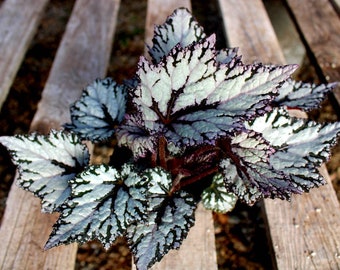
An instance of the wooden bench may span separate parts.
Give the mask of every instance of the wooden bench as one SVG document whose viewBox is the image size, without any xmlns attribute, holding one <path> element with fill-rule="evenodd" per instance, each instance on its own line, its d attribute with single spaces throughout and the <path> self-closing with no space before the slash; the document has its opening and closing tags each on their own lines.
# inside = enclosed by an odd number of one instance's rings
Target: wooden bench
<svg viewBox="0 0 340 270">
<path fill-rule="evenodd" d="M 31 130 L 47 133 L 51 128 L 59 128 L 61 124 L 69 121 L 69 105 L 80 96 L 82 88 L 96 78 L 105 76 L 112 46 L 116 22 L 120 4 L 120 0 L 77 0 L 57 53 L 36 114 L 31 125 Z M 340 269 L 340 206 L 326 170 L 323 166 L 322 171 L 329 184 L 301 196 L 294 196 L 291 202 L 264 200 L 263 206 L 273 253 L 273 266 L 279 269 Z M 8 197 L 6 210 L 0 228 L 0 269 L 74 269 L 77 244 L 63 246 L 44 252 L 42 248 L 56 219 L 56 215 L 40 214 L 40 202 L 30 194 L 13 185 Z M 287 0 L 287 7 L 292 15 L 308 52 L 317 71 L 321 81 L 340 81 L 340 35 L 339 2 L 323 0 Z M 244 62 L 260 61 L 266 63 L 282 63 L 286 62 L 264 5 L 261 0 L 232 0 L 218 0 L 227 40 L 230 47 L 240 47 Z M 0 11 L 0 105 L 4 101 L 39 21 L 40 16 L 46 6 L 47 0 L 6 0 L 2 5 Z M 172 251 L 152 269 L 217 269 L 213 221 L 211 212 L 199 207 L 196 216 L 196 224 L 179 251 Z M 149 45 L 154 25 L 161 23 L 176 7 L 185 6 L 191 9 L 190 0 L 149 0 L 146 14 L 146 41 Z"/>
<path fill-rule="evenodd" d="M 339 269 L 340 265 L 339 251 L 340 245 L 340 219 L 339 203 L 324 166 L 322 171 L 329 184 L 302 196 L 293 197 L 290 203 L 280 201 L 264 200 L 264 206 L 273 248 L 278 269 Z M 340 23 L 339 18 L 329 1 L 310 1 L 288 0 L 287 3 L 295 19 L 307 47 L 307 51 L 315 57 L 316 68 L 323 72 L 320 80 L 325 80 L 340 81 L 340 53 L 339 49 L 340 41 Z M 251 10 L 245 1 L 220 1 L 220 3 L 226 27 L 226 31 L 231 45 L 240 47 L 245 59 L 253 61 L 260 60 L 269 63 L 286 63 L 272 27 L 260 1 L 252 1 Z"/>
</svg>

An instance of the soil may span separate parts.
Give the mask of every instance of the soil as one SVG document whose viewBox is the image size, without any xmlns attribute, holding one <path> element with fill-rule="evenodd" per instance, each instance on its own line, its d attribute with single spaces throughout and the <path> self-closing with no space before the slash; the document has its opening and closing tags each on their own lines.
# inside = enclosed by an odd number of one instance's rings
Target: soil
<svg viewBox="0 0 340 270">
<path fill-rule="evenodd" d="M 38 31 L 31 44 L 0 114 L 0 135 L 10 135 L 29 132 L 30 123 L 33 117 L 52 64 L 57 49 L 73 6 L 74 1 L 64 1 L 51 0 L 41 21 Z M 214 214 L 216 245 L 219 269 L 272 269 L 264 222 L 261 210 L 261 202 L 251 207 L 239 203 L 230 214 Z M 112 77 L 119 82 L 133 74 L 140 55 L 144 54 L 144 32 L 146 5 L 146 1 L 122 1 L 120 9 L 116 34 L 108 75 Z M 108 252 L 104 251 L 100 243 L 93 241 L 79 247 L 76 264 L 76 269 L 93 270 L 102 269 L 131 269 L 131 255 L 124 239 L 118 239 Z M 217 32 L 218 46 L 222 47 L 226 43 L 221 26 L 218 9 L 215 1 L 193 1 L 194 14 L 208 33 Z M 5 149 L 0 146 L 0 220 L 3 214 L 9 190 L 14 178 L 15 170 Z M 340 156 L 339 146 L 334 149 L 333 157 L 327 164 L 330 175 L 339 198 L 340 198 L 340 171 L 338 167 Z M 317 121 L 337 121 L 337 115 L 330 101 L 324 101 L 322 109 L 311 112 L 310 116 Z M 318 81 L 306 58 L 306 66 L 301 73 L 303 80 Z M 98 153 L 102 153 L 106 146 L 97 149 Z M 196 2 L 210 2 L 202 4 Z"/>
</svg>

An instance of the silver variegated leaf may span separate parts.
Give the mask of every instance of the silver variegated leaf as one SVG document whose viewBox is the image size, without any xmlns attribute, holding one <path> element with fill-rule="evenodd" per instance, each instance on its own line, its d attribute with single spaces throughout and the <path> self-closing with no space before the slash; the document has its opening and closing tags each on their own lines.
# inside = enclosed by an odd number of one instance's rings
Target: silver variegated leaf
<svg viewBox="0 0 340 270">
<path fill-rule="evenodd" d="M 258 132 L 278 150 L 270 157 L 270 163 L 275 169 L 283 172 L 290 177 L 290 181 L 301 191 L 307 191 L 313 187 L 319 186 L 325 183 L 323 178 L 318 171 L 318 167 L 329 158 L 331 147 L 336 143 L 340 130 L 340 122 L 322 124 L 304 119 L 290 117 L 286 110 L 282 109 L 276 109 L 269 113 L 252 121 L 247 124 L 248 128 L 252 129 Z"/>
<path fill-rule="evenodd" d="M 221 64 L 229 65 L 229 67 L 231 67 L 241 63 L 241 56 L 237 56 L 238 48 L 232 48 L 230 49 L 224 49 L 217 51 L 216 57 L 216 61 Z"/>
<path fill-rule="evenodd" d="M 18 135 L 10 137 L 8 136 L 0 137 L 0 143 L 7 147 L 12 157 L 13 163 L 18 166 L 19 175 L 17 184 L 22 188 L 31 192 L 42 200 L 42 212 L 48 212 L 59 211 L 60 205 L 69 197 L 71 190 L 68 182 L 76 176 L 89 162 L 89 153 L 85 145 L 81 144 L 79 138 L 73 133 L 66 134 L 59 131 L 51 131 L 49 135 L 41 135 L 34 133 L 27 135 Z"/>
<path fill-rule="evenodd" d="M 154 122 L 151 130 L 146 128 L 142 119 L 139 115 L 127 115 L 125 121 L 117 130 L 116 134 L 119 146 L 125 146 L 129 147 L 135 157 L 144 157 L 149 152 L 153 152 L 157 150 L 156 145 L 158 141 L 156 136 L 153 135 L 158 133 L 157 132 L 161 133 L 162 127 L 158 124 Z"/>
<path fill-rule="evenodd" d="M 160 168 L 148 169 L 144 174 L 148 179 L 150 184 L 149 193 L 149 216 L 145 222 L 130 226 L 127 231 L 127 238 L 130 246 L 135 258 L 135 262 L 138 270 L 149 269 L 154 263 L 158 261 L 171 249 L 175 249 L 179 248 L 182 242 L 186 237 L 189 230 L 194 225 L 194 213 L 197 203 L 191 195 L 184 191 L 180 191 L 174 194 L 170 193 L 172 182 L 171 177 L 169 173 Z"/>
<path fill-rule="evenodd" d="M 154 46 L 150 47 L 148 46 L 149 53 L 153 59 L 153 61 L 157 63 L 165 56 L 178 44 L 182 47 L 185 47 L 191 44 L 199 41 L 206 36 L 202 27 L 198 23 L 187 9 L 183 8 L 177 8 L 173 14 L 169 16 L 164 24 L 155 27 L 154 32 L 154 36 L 152 40 Z"/>
<path fill-rule="evenodd" d="M 215 37 L 212 36 L 196 44 L 185 48 L 177 46 L 158 65 L 154 65 L 142 58 L 139 64 L 138 74 L 142 82 L 136 89 L 133 101 L 139 109 L 142 122 L 140 128 L 152 132 L 156 125 L 158 131 L 162 130 L 169 143 L 173 143 L 178 146 L 188 146 L 206 143 L 212 144 L 217 138 L 225 135 L 243 126 L 245 120 L 262 114 L 271 109 L 270 103 L 276 94 L 276 87 L 295 70 L 295 66 L 278 66 L 278 67 L 258 65 L 245 66 L 240 64 L 235 65 L 232 61 L 228 60 L 231 65 L 218 64 L 216 60 Z"/>
<path fill-rule="evenodd" d="M 333 83 L 316 85 L 317 84 L 299 82 L 289 79 L 282 84 L 279 89 L 279 95 L 275 98 L 274 103 L 278 106 L 286 106 L 290 108 L 298 108 L 307 111 L 314 109 L 319 107 L 321 102 L 325 99 L 328 93 L 336 87 L 337 83 Z"/>
<path fill-rule="evenodd" d="M 289 179 L 284 173 L 274 168 L 269 161 L 271 156 L 275 153 L 275 149 L 270 146 L 268 142 L 262 138 L 260 134 L 253 131 L 239 133 L 232 137 L 230 141 L 226 141 L 221 145 L 225 150 L 228 157 L 222 160 L 219 165 L 223 173 L 226 186 L 228 191 L 232 192 L 241 200 L 251 205 L 260 199 L 268 197 L 273 198 L 289 199 L 291 193 L 299 193 L 300 191 Z"/>
<path fill-rule="evenodd" d="M 127 227 L 132 223 L 143 219 L 146 211 L 147 200 L 145 195 L 148 187 L 146 180 L 134 171 L 133 165 L 124 165 L 121 171 L 105 165 L 99 166 L 91 166 L 86 170 L 70 182 L 72 189 L 72 193 L 69 200 L 63 205 L 63 209 L 59 218 L 55 225 L 47 243 L 44 249 L 48 249 L 61 244 L 67 244 L 73 242 L 83 243 L 90 240 L 99 239 L 106 249 L 110 247 L 117 237 L 123 235 Z"/>
<path fill-rule="evenodd" d="M 234 208 L 238 198 L 235 194 L 227 191 L 223 175 L 219 173 L 213 177 L 211 186 L 203 191 L 201 196 L 203 205 L 206 209 L 216 211 L 214 212 L 226 213 L 230 211 Z"/>
<path fill-rule="evenodd" d="M 116 125 L 122 121 L 125 114 L 126 98 L 126 92 L 123 85 L 119 85 L 110 78 L 106 78 L 102 80 L 98 79 L 84 89 L 81 98 L 71 106 L 71 124 L 66 124 L 65 128 L 78 134 L 83 139 L 95 142 L 104 140 L 110 138 L 114 133 Z"/>
</svg>

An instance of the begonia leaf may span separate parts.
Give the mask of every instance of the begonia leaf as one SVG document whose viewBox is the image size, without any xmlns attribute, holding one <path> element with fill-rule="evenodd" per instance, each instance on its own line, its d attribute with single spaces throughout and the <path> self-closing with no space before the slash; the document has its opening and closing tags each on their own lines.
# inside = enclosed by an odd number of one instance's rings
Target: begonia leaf
<svg viewBox="0 0 340 270">
<path fill-rule="evenodd" d="M 8 148 L 13 160 L 14 164 L 18 166 L 19 175 L 17 183 L 20 187 L 33 193 L 38 197 L 42 199 L 42 211 L 47 212 L 58 211 L 61 204 L 69 197 L 71 190 L 68 182 L 72 179 L 88 165 L 89 161 L 89 153 L 85 145 L 81 144 L 79 138 L 73 133 L 66 134 L 59 131 L 51 131 L 49 135 L 41 135 L 34 133 L 27 135 L 17 135 L 12 137 L 6 136 L 0 138 L 0 143 Z"/>
<path fill-rule="evenodd" d="M 319 108 L 320 104 L 326 97 L 329 92 L 334 89 L 337 83 L 322 84 L 318 85 L 310 83 L 305 83 L 289 79 L 282 84 L 279 89 L 279 95 L 275 98 L 274 103 L 278 106 L 286 106 L 290 108 L 296 108 L 301 109 L 305 111 L 309 111 L 313 109 Z"/>
<path fill-rule="evenodd" d="M 174 194 L 170 194 L 172 184 L 171 175 L 162 168 L 155 168 L 146 170 L 144 174 L 149 180 L 150 186 L 148 191 L 149 201 L 149 215 L 146 221 L 130 226 L 127 231 L 127 237 L 131 250 L 134 255 L 137 268 L 139 270 L 149 269 L 154 263 L 162 259 L 165 254 L 171 249 L 175 249 L 179 248 L 182 242 L 186 237 L 190 228 L 194 223 L 194 213 L 197 204 L 192 195 L 184 191 L 180 191 Z"/>
<path fill-rule="evenodd" d="M 114 133 L 116 125 L 122 121 L 125 113 L 126 99 L 126 91 L 123 85 L 119 85 L 110 78 L 108 78 L 101 80 L 99 78 L 85 88 L 80 99 L 71 106 L 71 117 L 72 123 L 65 125 L 65 128 L 78 134 L 83 139 L 95 142 L 104 140 L 110 138 Z"/>
<path fill-rule="evenodd" d="M 165 56 L 178 44 L 182 47 L 185 47 L 191 44 L 199 41 L 206 36 L 203 29 L 193 17 L 191 13 L 185 8 L 180 8 L 175 10 L 173 14 L 168 17 L 164 24 L 155 27 L 154 32 L 154 36 L 152 40 L 154 46 L 150 47 L 148 45 L 149 53 L 156 64 Z"/>
<path fill-rule="evenodd" d="M 220 172 L 213 177 L 212 184 L 202 192 L 202 196 L 201 194 L 203 204 L 206 209 L 212 210 L 216 212 L 225 213 L 231 211 L 234 207 L 237 201 L 237 196 L 233 193 L 227 191 L 223 176 Z"/>
<path fill-rule="evenodd" d="M 248 128 L 252 129 L 261 134 L 277 151 L 270 157 L 270 164 L 277 170 L 283 171 L 285 174 L 290 176 L 290 181 L 301 191 L 307 191 L 313 187 L 319 186 L 325 183 L 323 178 L 318 171 L 318 167 L 329 158 L 331 147 L 337 142 L 337 138 L 340 132 L 340 122 L 320 124 L 309 120 L 292 117 L 290 117 L 287 111 L 281 108 L 272 111 L 261 117 L 259 117 L 248 123 Z"/>
<path fill-rule="evenodd" d="M 107 250 L 118 236 L 122 236 L 125 232 L 127 227 L 132 223 L 144 219 L 147 205 L 146 193 L 148 186 L 145 178 L 136 173 L 132 165 L 124 165 L 121 171 L 105 165 L 99 166 L 91 166 L 86 170 L 75 178 L 70 181 L 72 192 L 70 197 L 62 207 L 61 215 L 56 223 L 45 247 L 47 249 L 61 244 L 65 244 L 73 242 L 84 243 L 90 240 L 99 239 Z"/>
<path fill-rule="evenodd" d="M 218 50 L 216 56 L 216 61 L 221 64 L 228 64 L 230 68 L 234 65 L 241 64 L 241 56 L 237 55 L 238 49 L 239 48 L 233 48 L 229 49 L 226 49 Z"/>
<path fill-rule="evenodd" d="M 135 90 L 133 101 L 140 112 L 136 113 L 141 120 L 137 123 L 138 129 L 143 130 L 148 134 L 163 133 L 169 143 L 173 143 L 177 146 L 189 146 L 206 143 L 213 144 L 217 138 L 225 135 L 242 126 L 244 121 L 262 114 L 271 109 L 270 103 L 276 94 L 276 88 L 281 81 L 287 79 L 294 70 L 296 66 L 273 66 L 253 65 L 247 66 L 240 63 L 236 65 L 230 60 L 231 67 L 227 64 L 220 64 L 216 61 L 215 38 L 212 36 L 199 43 L 184 48 L 177 46 L 157 65 L 152 64 L 144 58 L 140 60 L 138 73 L 141 82 Z M 124 124 L 120 127 L 124 130 Z"/>
<path fill-rule="evenodd" d="M 126 146 L 130 148 L 133 153 L 135 157 L 144 157 L 148 151 L 151 152 L 155 151 L 155 146 L 157 142 L 157 131 L 160 131 L 161 127 L 156 123 L 151 123 L 153 128 L 148 129 L 145 127 L 144 122 L 140 115 L 126 115 L 126 121 L 117 130 L 117 134 L 118 144 L 121 146 Z"/>
<path fill-rule="evenodd" d="M 263 197 L 289 199 L 291 193 L 299 193 L 299 189 L 294 184 L 290 182 L 288 177 L 281 171 L 274 168 L 269 161 L 270 157 L 275 153 L 275 149 L 264 139 L 262 138 L 260 134 L 253 131 L 245 131 L 235 135 L 228 140 L 221 143 L 221 147 L 226 149 L 228 157 L 222 160 L 219 165 L 222 171 L 228 192 L 233 192 L 239 199 L 251 205 Z"/>
</svg>

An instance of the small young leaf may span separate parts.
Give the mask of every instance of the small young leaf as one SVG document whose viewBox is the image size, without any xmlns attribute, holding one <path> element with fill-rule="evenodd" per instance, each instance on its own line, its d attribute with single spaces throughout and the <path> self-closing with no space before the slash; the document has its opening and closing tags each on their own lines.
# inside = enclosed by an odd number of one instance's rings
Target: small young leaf
<svg viewBox="0 0 340 270">
<path fill-rule="evenodd" d="M 170 174 L 159 168 L 147 169 L 144 174 L 148 179 L 151 186 L 148 191 L 149 195 L 149 215 L 146 221 L 129 227 L 127 231 L 127 238 L 132 251 L 135 257 L 136 266 L 138 270 L 142 270 L 147 269 L 152 266 L 155 262 L 160 261 L 165 254 L 171 249 L 175 249 L 179 248 L 182 242 L 186 237 L 189 230 L 194 223 L 194 213 L 197 203 L 191 195 L 184 191 L 180 191 L 174 194 L 170 194 L 171 184 L 172 183 Z"/>
<path fill-rule="evenodd" d="M 279 89 L 279 96 L 275 97 L 274 103 L 278 106 L 286 106 L 292 108 L 298 108 L 307 111 L 318 108 L 320 106 L 320 102 L 324 100 L 329 92 L 334 89 L 337 83 L 324 84 L 318 85 L 309 83 L 297 82 L 290 79 L 282 84 Z"/>
<path fill-rule="evenodd" d="M 69 182 L 72 188 L 72 193 L 70 197 L 62 207 L 61 215 L 56 223 L 45 248 L 48 249 L 58 245 L 74 242 L 84 243 L 95 238 L 99 239 L 107 250 L 118 236 L 122 236 L 125 232 L 126 228 L 133 222 L 139 221 L 145 218 L 146 206 L 146 199 L 145 195 L 147 188 L 147 183 L 144 178 L 135 173 L 132 165 L 124 165 L 121 172 L 111 167 L 104 165 L 99 166 L 92 166 Z"/>
<path fill-rule="evenodd" d="M 203 29 L 193 17 L 187 9 L 183 8 L 180 8 L 175 10 L 173 14 L 167 18 L 166 22 L 163 24 L 155 27 L 154 32 L 154 36 L 152 40 L 153 44 L 152 48 L 148 46 L 149 52 L 155 63 L 157 63 L 165 56 L 170 52 L 172 48 L 178 44 L 182 47 L 185 47 L 191 44 L 199 41 L 206 36 Z"/>
<path fill-rule="evenodd" d="M 276 170 L 280 170 L 291 177 L 291 180 L 300 191 L 307 191 L 313 187 L 319 186 L 325 183 L 324 179 L 320 174 L 317 169 L 323 162 L 327 161 L 330 155 L 330 149 L 336 143 L 340 130 L 340 122 L 334 123 L 320 124 L 309 120 L 290 117 L 285 109 L 276 109 L 271 112 L 248 123 L 248 128 L 252 129 L 258 132 L 262 133 L 263 137 L 277 150 L 270 158 L 270 163 Z"/>
<path fill-rule="evenodd" d="M 237 201 L 237 196 L 233 193 L 228 192 L 225 185 L 224 178 L 222 174 L 218 173 L 213 178 L 211 186 L 204 190 L 201 196 L 203 204 L 206 209 L 216 211 L 214 212 L 226 213 L 230 211 L 234 208 Z"/>
<path fill-rule="evenodd" d="M 65 128 L 78 134 L 83 139 L 95 142 L 104 140 L 112 136 L 116 125 L 122 121 L 125 113 L 126 99 L 126 92 L 124 86 L 119 85 L 110 78 L 107 78 L 102 80 L 98 79 L 96 80 L 90 85 L 85 88 L 80 99 L 71 106 L 71 116 L 72 124 L 65 124 Z"/>
<path fill-rule="evenodd" d="M 79 138 L 73 133 L 67 134 L 57 131 L 51 131 L 50 135 L 39 135 L 35 133 L 28 135 L 17 135 L 12 137 L 6 136 L 0 138 L 0 142 L 9 149 L 14 164 L 18 166 L 19 175 L 18 184 L 20 187 L 33 193 L 38 197 L 42 199 L 42 212 L 48 212 L 59 211 L 60 205 L 69 197 L 71 190 L 68 182 L 76 176 L 82 169 L 88 165 L 89 161 L 89 153 L 85 145 L 81 144 Z"/>
</svg>

